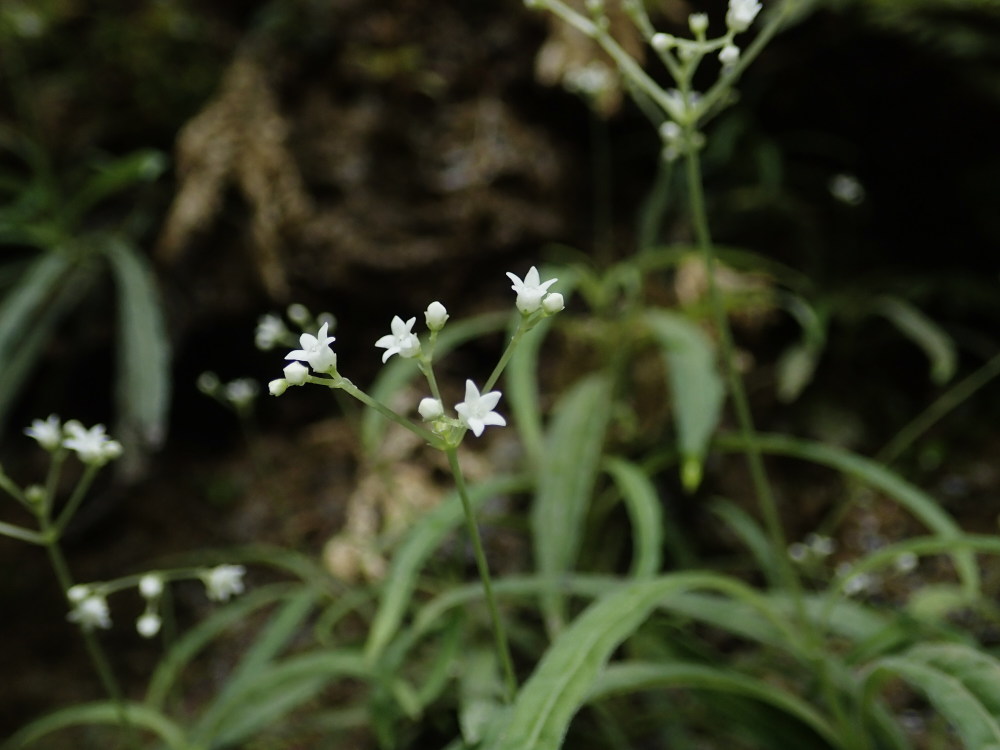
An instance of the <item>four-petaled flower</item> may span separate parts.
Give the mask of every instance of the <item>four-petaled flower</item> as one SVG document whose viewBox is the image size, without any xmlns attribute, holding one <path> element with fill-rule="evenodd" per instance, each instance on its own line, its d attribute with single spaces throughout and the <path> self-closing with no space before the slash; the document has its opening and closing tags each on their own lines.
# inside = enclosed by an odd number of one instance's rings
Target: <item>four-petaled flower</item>
<svg viewBox="0 0 1000 750">
<path fill-rule="evenodd" d="M 315 336 L 305 333 L 299 337 L 300 349 L 291 351 L 286 355 L 285 359 L 292 360 L 306 361 L 314 371 L 324 373 L 336 371 L 337 357 L 329 345 L 336 338 L 327 335 L 329 323 L 324 323 Z"/>
<path fill-rule="evenodd" d="M 82 424 L 75 420 L 71 420 L 65 424 L 64 429 L 66 436 L 61 444 L 66 448 L 75 451 L 82 462 L 93 465 L 101 465 L 120 456 L 122 452 L 121 444 L 105 435 L 105 426 L 101 424 L 96 425 L 88 430 Z"/>
<path fill-rule="evenodd" d="M 760 11 L 762 6 L 758 0 L 729 0 L 729 5 L 726 17 L 726 22 L 729 29 L 736 33 L 746 31 L 750 26 Z"/>
<path fill-rule="evenodd" d="M 531 266 L 523 280 L 511 272 L 506 273 L 513 283 L 512 288 L 517 294 L 516 305 L 519 311 L 525 314 L 529 314 L 538 310 L 542 303 L 542 299 L 546 296 L 548 287 L 555 283 L 558 279 L 551 279 L 544 282 L 540 281 L 539 274 L 535 266 Z"/>
<path fill-rule="evenodd" d="M 109 610 L 106 599 L 101 594 L 90 594 L 77 602 L 75 607 L 66 618 L 70 621 L 77 623 L 86 630 L 91 630 L 95 627 L 105 629 L 111 628 L 111 622 Z"/>
<path fill-rule="evenodd" d="M 215 601 L 227 601 L 231 596 L 243 593 L 244 589 L 243 577 L 245 573 L 245 567 L 240 565 L 219 565 L 203 573 L 201 577 L 206 587 L 206 593 L 209 598 Z"/>
<path fill-rule="evenodd" d="M 404 358 L 411 358 L 417 356 L 420 351 L 420 343 L 418 337 L 412 332 L 412 328 L 416 321 L 414 316 L 405 322 L 398 316 L 394 316 L 391 322 L 391 333 L 381 337 L 376 342 L 374 346 L 388 350 L 383 354 L 382 360 L 384 364 L 392 355 L 397 354 Z"/>
<path fill-rule="evenodd" d="M 37 441 L 42 448 L 49 451 L 57 449 L 62 442 L 63 438 L 62 427 L 59 418 L 53 414 L 43 421 L 36 418 L 29 427 L 24 430 L 24 433 Z"/>
<path fill-rule="evenodd" d="M 506 420 L 494 410 L 501 396 L 500 391 L 493 391 L 482 395 L 471 379 L 466 381 L 465 401 L 457 404 L 455 408 L 463 425 L 471 429 L 476 436 L 481 436 L 486 426 L 506 426 Z"/>
</svg>

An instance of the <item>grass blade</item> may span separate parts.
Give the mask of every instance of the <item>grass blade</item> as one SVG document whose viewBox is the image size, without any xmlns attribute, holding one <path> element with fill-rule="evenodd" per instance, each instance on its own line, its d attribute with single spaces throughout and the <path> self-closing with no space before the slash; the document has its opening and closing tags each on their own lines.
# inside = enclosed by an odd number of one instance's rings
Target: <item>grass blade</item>
<svg viewBox="0 0 1000 750">
<path fill-rule="evenodd" d="M 649 478 L 637 465 L 623 459 L 612 457 L 605 460 L 604 467 L 616 484 L 628 511 L 633 531 L 633 558 L 630 575 L 635 578 L 651 577 L 657 574 L 662 566 L 663 527 L 664 521 L 660 498 Z"/>
<path fill-rule="evenodd" d="M 97 725 L 120 725 L 122 707 L 131 726 L 152 731 L 173 750 L 190 750 L 183 729 L 158 711 L 142 704 L 125 703 L 123 707 L 113 701 L 80 704 L 63 709 L 36 720 L 21 729 L 1 745 L 2 750 L 19 750 L 33 746 L 35 742 L 56 731 L 74 726 Z"/>
</svg>

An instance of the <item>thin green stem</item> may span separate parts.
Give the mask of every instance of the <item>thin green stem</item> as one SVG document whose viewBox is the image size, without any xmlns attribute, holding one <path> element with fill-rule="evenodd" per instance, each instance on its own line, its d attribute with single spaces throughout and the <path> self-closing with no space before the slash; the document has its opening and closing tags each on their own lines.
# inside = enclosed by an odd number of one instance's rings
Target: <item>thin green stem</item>
<svg viewBox="0 0 1000 750">
<path fill-rule="evenodd" d="M 53 526 L 56 537 L 61 536 L 66 526 L 72 518 L 86 494 L 101 467 L 95 464 L 88 464 L 77 484 L 70 498 L 59 514 Z M 47 493 L 48 498 L 53 496 Z"/>
<path fill-rule="evenodd" d="M 440 444 L 441 440 L 439 436 L 406 418 L 387 407 L 357 387 L 350 381 L 345 378 L 340 378 L 336 381 L 330 381 L 329 379 L 312 377 L 310 381 L 330 387 L 338 388 L 362 403 L 378 412 L 386 418 L 404 427 L 425 440 L 429 443 L 436 446 Z"/>
<path fill-rule="evenodd" d="M 517 681 L 514 670 L 508 641 L 493 590 L 490 572 L 476 521 L 474 516 L 465 481 L 455 447 L 449 446 L 446 450 L 450 467 L 454 477 L 457 491 L 462 502 L 467 531 L 473 546 L 474 555 L 482 583 L 492 625 L 497 652 L 503 666 L 507 703 L 512 702 L 517 692 Z"/>
</svg>

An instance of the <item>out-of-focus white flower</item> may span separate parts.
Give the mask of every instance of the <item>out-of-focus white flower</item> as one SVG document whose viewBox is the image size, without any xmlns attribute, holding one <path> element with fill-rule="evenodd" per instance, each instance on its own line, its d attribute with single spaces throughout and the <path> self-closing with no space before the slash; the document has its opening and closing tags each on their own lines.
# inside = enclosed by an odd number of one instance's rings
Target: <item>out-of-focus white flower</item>
<svg viewBox="0 0 1000 750">
<path fill-rule="evenodd" d="M 158 633 L 162 625 L 162 621 L 159 615 L 154 612 L 146 612 L 137 619 L 136 624 L 137 632 L 144 638 L 152 638 Z"/>
<path fill-rule="evenodd" d="M 434 301 L 428 307 L 425 312 L 425 321 L 428 329 L 432 331 L 440 331 L 444 326 L 450 316 L 449 315 L 444 305 L 438 301 Z"/>
<path fill-rule="evenodd" d="M 501 397 L 501 392 L 495 391 L 481 395 L 472 380 L 466 380 L 465 400 L 455 406 L 461 422 L 477 436 L 481 436 L 486 426 L 506 426 L 506 421 L 502 416 L 493 410 Z"/>
<path fill-rule="evenodd" d="M 918 556 L 912 552 L 903 552 L 897 556 L 894 562 L 894 566 L 898 572 L 904 574 L 909 573 L 915 570 L 919 562 Z"/>
<path fill-rule="evenodd" d="M 214 601 L 227 601 L 231 596 L 241 594 L 245 589 L 243 578 L 245 574 L 245 567 L 240 565 L 229 565 L 223 564 L 204 572 L 201 577 L 206 589 L 207 596 Z"/>
<path fill-rule="evenodd" d="M 138 588 L 141 595 L 146 599 L 155 599 L 162 595 L 164 584 L 161 576 L 154 573 L 143 575 L 139 582 Z"/>
<path fill-rule="evenodd" d="M 412 328 L 416 321 L 414 316 L 405 322 L 398 316 L 394 316 L 391 322 L 391 333 L 381 337 L 375 343 L 375 347 L 387 349 L 382 358 L 384 364 L 392 355 L 397 354 L 404 358 L 411 358 L 417 356 L 420 351 L 420 343 L 418 337 L 412 332 Z"/>
<path fill-rule="evenodd" d="M 758 0 L 730 0 L 726 18 L 726 22 L 729 29 L 736 33 L 746 31 L 750 26 L 760 11 L 762 6 Z"/>
<path fill-rule="evenodd" d="M 65 424 L 64 429 L 66 436 L 63 441 L 63 446 L 74 451 L 82 462 L 92 465 L 102 465 L 120 456 L 122 452 L 121 444 L 107 436 L 103 424 L 96 425 L 88 430 L 82 424 L 75 420 L 71 420 Z"/>
<path fill-rule="evenodd" d="M 196 386 L 201 393 L 213 397 L 221 386 L 220 380 L 214 372 L 207 371 L 200 374 L 196 381 Z"/>
<path fill-rule="evenodd" d="M 299 362 L 295 361 L 286 366 L 283 370 L 288 385 L 297 386 L 305 383 L 309 375 L 309 369 Z"/>
<path fill-rule="evenodd" d="M 97 628 L 107 629 L 111 627 L 110 612 L 105 598 L 97 594 L 90 594 L 77 603 L 75 608 L 68 614 L 67 619 L 78 624 L 86 630 Z"/>
<path fill-rule="evenodd" d="M 247 378 L 238 378 L 226 384 L 223 391 L 226 400 L 238 409 L 248 407 L 253 401 L 259 391 L 259 385 L 254 381 Z"/>
<path fill-rule="evenodd" d="M 289 319 L 300 326 L 304 326 L 308 323 L 311 316 L 307 307 L 299 303 L 291 303 L 286 311 Z"/>
<path fill-rule="evenodd" d="M 329 323 L 324 323 L 320 328 L 316 336 L 304 332 L 299 339 L 301 349 L 290 351 L 284 359 L 306 361 L 315 372 L 326 373 L 336 371 L 337 357 L 329 345 L 336 338 L 327 335 Z"/>
<path fill-rule="evenodd" d="M 78 604 L 88 597 L 91 592 L 89 587 L 84 584 L 78 584 L 71 587 L 67 592 L 67 597 L 73 604 Z"/>
<path fill-rule="evenodd" d="M 429 397 L 425 397 L 420 402 L 418 406 L 418 411 L 424 421 L 432 421 L 441 417 L 444 413 L 443 405 L 439 399 Z"/>
<path fill-rule="evenodd" d="M 859 205 L 864 201 L 865 195 L 865 190 L 863 186 L 857 178 L 851 175 L 845 174 L 836 174 L 829 182 L 828 187 L 832 195 L 838 200 L 846 204 L 853 206 Z"/>
<path fill-rule="evenodd" d="M 537 267 L 532 266 L 523 280 L 511 272 L 506 274 L 513 283 L 511 288 L 517 293 L 516 306 L 523 314 L 529 314 L 538 310 L 547 292 L 548 287 L 558 280 L 554 278 L 541 283 Z"/>
<path fill-rule="evenodd" d="M 56 449 L 61 445 L 63 438 L 62 426 L 59 418 L 53 414 L 43 421 L 36 418 L 29 427 L 24 430 L 24 433 L 38 442 L 41 447 L 48 451 L 52 451 Z"/>
<path fill-rule="evenodd" d="M 290 333 L 281 318 L 273 314 L 266 314 L 259 319 L 255 333 L 255 344 L 258 349 L 267 351 L 272 349 L 283 339 Z"/>
</svg>

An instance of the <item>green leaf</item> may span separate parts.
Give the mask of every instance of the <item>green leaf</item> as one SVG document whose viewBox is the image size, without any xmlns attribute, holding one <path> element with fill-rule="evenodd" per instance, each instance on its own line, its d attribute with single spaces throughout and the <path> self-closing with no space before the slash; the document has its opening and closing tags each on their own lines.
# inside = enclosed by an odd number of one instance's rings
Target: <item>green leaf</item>
<svg viewBox="0 0 1000 750">
<path fill-rule="evenodd" d="M 772 585 L 778 586 L 782 579 L 778 561 L 769 539 L 756 520 L 740 507 L 731 502 L 719 499 L 713 502 L 710 507 L 711 511 L 730 528 L 730 529 L 750 551 L 758 566 Z"/>
<path fill-rule="evenodd" d="M 707 336 L 695 323 L 680 315 L 661 310 L 648 310 L 644 317 L 645 323 L 660 346 L 666 363 L 668 383 L 671 392 L 674 421 L 683 468 L 682 475 L 686 489 L 693 491 L 700 483 L 703 463 L 713 434 L 718 425 L 725 397 L 725 389 L 717 368 L 715 350 Z"/>
<path fill-rule="evenodd" d="M 643 471 L 633 463 L 619 458 L 612 457 L 605 460 L 604 467 L 616 484 L 628 511 L 633 531 L 633 559 L 630 573 L 633 578 L 651 577 L 657 574 L 662 566 L 662 554 L 664 521 L 660 498 L 653 484 Z"/>
<path fill-rule="evenodd" d="M 539 461 L 537 488 L 531 511 L 531 527 L 537 570 L 554 582 L 563 574 L 573 569 L 586 531 L 586 517 L 600 465 L 600 458 L 611 410 L 610 383 L 607 376 L 592 374 L 583 378 L 566 391 L 558 403 L 546 435 L 543 458 Z M 548 629 L 557 632 L 563 624 L 563 598 L 554 590 L 542 600 Z"/>
<path fill-rule="evenodd" d="M 419 519 L 394 554 L 382 589 L 379 608 L 370 628 L 364 656 L 372 663 L 379 658 L 398 630 L 407 610 L 423 566 L 448 535 L 464 521 L 464 515 L 458 493 L 453 492 L 436 508 Z M 469 488 L 469 499 L 473 509 L 493 495 L 518 491 L 524 488 L 526 481 L 524 477 L 498 477 Z"/>
<path fill-rule="evenodd" d="M 791 456 L 829 467 L 879 490 L 894 499 L 930 529 L 943 538 L 960 542 L 963 536 L 961 529 L 932 497 L 877 462 L 838 448 L 794 437 L 757 433 L 754 439 L 756 446 L 765 453 Z M 974 556 L 957 544 L 952 557 L 966 593 L 970 597 L 978 596 L 980 589 L 980 575 Z M 717 440 L 719 447 L 729 450 L 746 450 L 746 442 L 740 437 L 726 434 Z"/>
<path fill-rule="evenodd" d="M 132 726 L 153 732 L 173 750 L 190 750 L 183 729 L 158 711 L 142 704 L 130 703 L 119 704 L 109 701 L 73 705 L 33 721 L 21 729 L 1 745 L 2 750 L 19 750 L 33 746 L 35 742 L 54 732 L 73 726 L 102 725 L 121 725 L 123 711 L 126 719 Z M 127 738 L 128 730 L 123 728 L 122 732 Z"/>
<path fill-rule="evenodd" d="M 703 665 L 678 662 L 662 663 L 629 662 L 611 665 L 594 681 L 588 700 L 594 701 L 621 694 L 627 694 L 642 690 L 680 687 L 741 695 L 775 707 L 805 724 L 835 747 L 840 745 L 836 731 L 812 705 L 775 685 L 736 672 Z"/>
<path fill-rule="evenodd" d="M 653 609 L 672 593 L 693 585 L 705 577 L 698 574 L 682 574 L 627 584 L 595 602 L 558 635 L 529 679 L 518 693 L 509 716 L 498 736 L 489 739 L 484 750 L 555 750 L 561 746 L 572 717 L 587 699 L 598 676 L 615 649 L 643 623 Z"/>
<path fill-rule="evenodd" d="M 897 676 L 922 692 L 933 705 L 949 722 L 961 738 L 965 747 L 986 749 L 1000 747 L 1000 662 L 985 654 L 970 647 L 959 644 L 927 644 L 913 649 L 901 655 L 883 658 L 873 664 L 866 683 L 866 693 L 870 696 L 889 675 Z"/>
<path fill-rule="evenodd" d="M 504 710 L 502 699 L 504 687 L 496 654 L 493 650 L 477 649 L 464 657 L 459 682 L 459 721 L 462 737 L 467 745 L 474 746 L 483 739 L 489 726 L 495 719 L 498 713 Z"/>
<path fill-rule="evenodd" d="M 150 264 L 137 250 L 121 238 L 112 237 L 102 246 L 109 261 L 118 288 L 118 370 L 116 383 L 118 407 L 118 437 L 125 446 L 134 445 L 140 448 L 157 448 L 164 440 L 170 395 L 170 351 L 156 285 Z"/>
<path fill-rule="evenodd" d="M 883 297 L 876 301 L 874 310 L 894 324 L 899 330 L 924 351 L 931 364 L 931 380 L 939 386 L 953 377 L 957 364 L 957 354 L 954 341 L 945 333 L 943 329 L 910 303 L 895 297 Z"/>
</svg>

